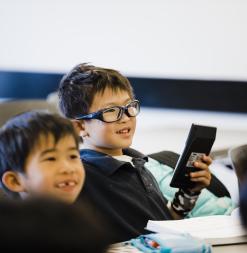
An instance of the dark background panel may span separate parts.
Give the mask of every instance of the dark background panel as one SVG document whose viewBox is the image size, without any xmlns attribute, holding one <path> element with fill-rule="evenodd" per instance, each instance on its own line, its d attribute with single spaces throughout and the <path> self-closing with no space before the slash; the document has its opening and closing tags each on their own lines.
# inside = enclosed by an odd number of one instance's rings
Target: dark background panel
<svg viewBox="0 0 247 253">
<path fill-rule="evenodd" d="M 129 79 L 134 87 L 137 96 L 145 106 L 158 107 L 203 110 L 238 112 L 247 112 L 247 100 L 246 96 L 247 92 L 247 82 L 227 81 L 216 81 L 194 80 L 166 79 L 131 78 Z"/>
<path fill-rule="evenodd" d="M 141 102 L 142 106 L 165 108 L 187 109 L 216 111 L 235 112 L 247 112 L 247 101 L 246 97 L 247 91 L 247 82 L 231 81 L 198 80 L 164 79 L 130 77 L 129 79 L 134 88 L 136 96 Z M 0 71 L 0 98 L 12 98 L 16 99 L 39 98 L 46 98 L 49 93 L 56 91 L 60 80 L 63 74 L 55 73 L 42 73 L 22 72 Z"/>
<path fill-rule="evenodd" d="M 0 71 L 0 98 L 16 98 L 20 99 L 29 98 L 45 98 L 50 93 L 56 90 L 59 82 L 63 74 L 40 73 L 24 72 L 14 72 Z"/>
</svg>

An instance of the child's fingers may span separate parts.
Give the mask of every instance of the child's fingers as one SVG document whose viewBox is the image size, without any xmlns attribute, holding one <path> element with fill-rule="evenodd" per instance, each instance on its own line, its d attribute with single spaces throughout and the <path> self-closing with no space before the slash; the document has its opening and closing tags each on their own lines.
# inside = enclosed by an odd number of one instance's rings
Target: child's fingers
<svg viewBox="0 0 247 253">
<path fill-rule="evenodd" d="M 209 169 L 209 165 L 213 162 L 212 161 L 211 157 L 203 155 L 202 161 L 195 161 L 193 165 L 200 170 L 193 172 L 190 173 L 190 179 L 191 181 L 196 183 L 196 185 L 197 185 L 195 189 L 200 190 L 210 185 L 211 179 L 211 173 Z"/>
<path fill-rule="evenodd" d="M 211 180 L 211 173 L 209 171 L 203 170 L 202 171 L 192 172 L 190 174 L 190 178 L 193 179 L 197 178 L 204 177 L 210 180 Z"/>
<path fill-rule="evenodd" d="M 197 183 L 197 189 L 202 189 L 207 186 L 210 185 L 211 179 L 211 174 L 209 170 L 203 170 L 199 171 L 190 173 L 190 180 L 193 182 Z"/>
<path fill-rule="evenodd" d="M 193 165 L 197 168 L 202 170 L 206 170 L 209 171 L 209 167 L 208 164 L 204 163 L 205 162 L 196 161 L 196 163 L 195 161 Z"/>
<path fill-rule="evenodd" d="M 212 162 L 213 161 L 211 157 L 209 156 L 203 155 L 202 160 L 208 165 L 210 165 Z"/>
<path fill-rule="evenodd" d="M 203 189 L 204 187 L 209 185 L 211 180 L 209 178 L 203 177 L 198 177 L 196 178 L 191 178 L 191 181 L 195 182 L 200 183 L 200 184 L 202 187 Z"/>
</svg>

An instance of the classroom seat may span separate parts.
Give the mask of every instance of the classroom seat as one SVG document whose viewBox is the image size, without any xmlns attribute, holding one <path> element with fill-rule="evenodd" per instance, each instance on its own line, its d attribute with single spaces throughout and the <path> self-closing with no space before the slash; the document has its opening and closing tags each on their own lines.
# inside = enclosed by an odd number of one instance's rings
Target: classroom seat
<svg viewBox="0 0 247 253">
<path fill-rule="evenodd" d="M 26 100 L 15 100 L 5 101 L 0 103 L 0 127 L 10 118 L 20 113 L 32 110 L 47 110 L 53 113 L 58 113 L 59 111 L 55 104 L 49 102 L 44 99 L 28 99 Z"/>
<path fill-rule="evenodd" d="M 179 154 L 176 153 L 172 151 L 163 150 L 165 151 L 162 151 L 150 154 L 148 156 L 174 169 L 179 158 Z M 224 185 L 213 173 L 212 175 L 211 182 L 209 186 L 206 188 L 218 197 L 231 197 L 229 192 L 227 188 Z"/>
<path fill-rule="evenodd" d="M 238 179 L 239 184 L 239 188 L 241 188 L 246 181 L 247 179 L 247 144 L 239 146 L 230 149 L 229 152 L 230 161 L 231 161 L 233 169 L 234 169 Z"/>
</svg>

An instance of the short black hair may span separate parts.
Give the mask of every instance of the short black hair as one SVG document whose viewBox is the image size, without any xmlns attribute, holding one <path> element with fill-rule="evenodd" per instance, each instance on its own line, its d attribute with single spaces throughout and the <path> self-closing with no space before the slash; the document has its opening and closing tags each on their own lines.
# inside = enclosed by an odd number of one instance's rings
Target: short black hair
<svg viewBox="0 0 247 253">
<path fill-rule="evenodd" d="M 87 114 L 89 113 L 90 106 L 92 105 L 93 100 L 96 93 L 103 93 L 106 88 L 110 88 L 114 91 L 123 90 L 128 92 L 131 98 L 134 98 L 134 95 L 132 87 L 128 79 L 121 74 L 116 70 L 98 67 L 84 63 L 82 63 L 74 67 L 68 74 L 64 75 L 60 82 L 58 90 L 59 104 L 60 109 L 64 116 L 68 118 L 73 119 L 80 115 Z"/>
<path fill-rule="evenodd" d="M 62 137 L 69 135 L 73 136 L 76 144 L 76 147 L 79 148 L 79 138 L 70 120 L 64 118 L 59 115 L 53 114 L 43 111 L 30 111 L 18 115 L 10 119 L 1 127 L 0 132 L 0 171 L 1 185 L 4 190 L 8 194 L 13 197 L 17 197 L 20 195 L 18 193 L 14 193 L 10 191 L 3 185 L 2 181 L 2 177 L 5 172 L 9 170 L 16 171 L 21 173 L 25 173 L 24 169 L 26 160 L 28 156 L 33 149 L 38 143 L 41 135 L 49 136 L 47 135 L 51 134 L 54 138 L 55 145 Z"/>
<path fill-rule="evenodd" d="M 92 207 L 86 202 L 69 205 L 54 199 L 36 198 L 31 198 L 24 201 L 16 201 L 4 200 L 0 201 L 0 228 L 1 248 L 7 252 L 12 252 L 15 248 L 15 252 L 22 249 L 26 252 L 34 252 L 38 251 L 43 252 L 60 252 L 67 253 L 71 252 L 76 253 L 103 253 L 109 244 L 110 238 L 110 231 L 107 226 L 103 225 L 98 216 L 95 217 L 95 211 L 92 215 Z"/>
</svg>

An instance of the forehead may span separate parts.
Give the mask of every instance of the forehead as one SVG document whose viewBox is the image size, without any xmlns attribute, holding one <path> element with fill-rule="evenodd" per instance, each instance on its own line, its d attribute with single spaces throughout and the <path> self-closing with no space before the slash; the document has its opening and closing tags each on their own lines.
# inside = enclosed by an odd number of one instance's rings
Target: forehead
<svg viewBox="0 0 247 253">
<path fill-rule="evenodd" d="M 34 152 L 41 152 L 45 150 L 46 149 L 54 148 L 59 145 L 60 147 L 60 145 L 66 148 L 69 145 L 76 145 L 76 141 L 75 141 L 73 136 L 69 134 L 62 136 L 56 141 L 55 140 L 55 136 L 50 133 L 46 134 L 40 134 L 34 146 L 33 151 Z"/>
<path fill-rule="evenodd" d="M 95 94 L 90 110 L 91 112 L 99 110 L 109 106 L 120 105 L 124 105 L 129 101 L 132 99 L 128 91 L 119 89 L 115 90 L 112 89 L 107 87 L 103 92 L 99 92 Z"/>
</svg>

